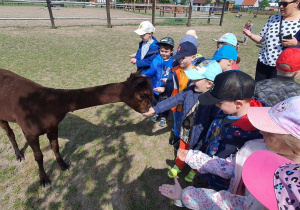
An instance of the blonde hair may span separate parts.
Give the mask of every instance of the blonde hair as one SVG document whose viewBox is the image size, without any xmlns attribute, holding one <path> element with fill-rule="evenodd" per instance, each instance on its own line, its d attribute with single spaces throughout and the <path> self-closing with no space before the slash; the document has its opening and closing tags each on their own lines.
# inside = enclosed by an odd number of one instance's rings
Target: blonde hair
<svg viewBox="0 0 300 210">
<path fill-rule="evenodd" d="M 283 137 L 282 139 L 285 143 L 287 145 L 294 151 L 298 153 L 300 153 L 300 140 L 292 135 L 288 134 L 283 134 L 282 137 Z"/>
</svg>

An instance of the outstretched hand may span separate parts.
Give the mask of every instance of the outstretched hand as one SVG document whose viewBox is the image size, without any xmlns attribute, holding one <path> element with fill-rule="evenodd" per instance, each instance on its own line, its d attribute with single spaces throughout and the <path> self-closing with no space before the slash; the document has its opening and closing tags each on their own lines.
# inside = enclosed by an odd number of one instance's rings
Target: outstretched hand
<svg viewBox="0 0 300 210">
<path fill-rule="evenodd" d="M 182 191 L 183 191 L 177 179 L 177 175 L 175 178 L 174 176 L 175 185 L 164 184 L 159 187 L 159 190 L 161 194 L 173 200 L 181 200 L 182 196 Z"/>
<path fill-rule="evenodd" d="M 179 148 L 177 152 L 177 156 L 181 161 L 185 161 L 188 151 L 189 150 L 186 150 Z"/>
<path fill-rule="evenodd" d="M 156 87 L 158 88 L 154 88 L 153 90 L 159 93 L 163 93 L 165 91 L 165 87 Z"/>
<path fill-rule="evenodd" d="M 244 34 L 249 37 L 249 36 L 253 35 L 252 34 L 250 30 L 244 28 L 243 31 Z"/>
<path fill-rule="evenodd" d="M 148 116 L 155 113 L 155 111 L 151 106 L 148 111 L 149 112 L 142 113 L 142 115 Z"/>
</svg>

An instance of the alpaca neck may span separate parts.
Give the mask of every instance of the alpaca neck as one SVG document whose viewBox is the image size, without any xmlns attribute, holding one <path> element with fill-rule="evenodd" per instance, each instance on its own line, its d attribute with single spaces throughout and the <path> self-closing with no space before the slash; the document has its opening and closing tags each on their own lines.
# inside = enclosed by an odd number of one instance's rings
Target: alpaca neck
<svg viewBox="0 0 300 210">
<path fill-rule="evenodd" d="M 105 85 L 86 88 L 71 90 L 64 90 L 63 98 L 61 100 L 65 101 L 67 103 L 68 111 L 72 111 L 86 108 L 94 106 L 106 104 L 111 103 L 121 102 L 122 98 L 121 94 L 123 91 L 124 87 L 124 83 L 112 83 L 114 84 L 109 84 Z"/>
</svg>

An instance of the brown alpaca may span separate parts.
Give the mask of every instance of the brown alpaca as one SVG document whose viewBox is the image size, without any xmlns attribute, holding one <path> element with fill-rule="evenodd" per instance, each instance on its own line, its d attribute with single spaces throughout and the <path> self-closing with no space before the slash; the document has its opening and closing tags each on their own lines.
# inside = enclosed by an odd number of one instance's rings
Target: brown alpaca
<svg viewBox="0 0 300 210">
<path fill-rule="evenodd" d="M 79 89 L 56 89 L 45 87 L 32 81 L 6 70 L 0 69 L 0 125 L 6 132 L 14 148 L 17 159 L 21 161 L 24 157 L 20 151 L 16 142 L 14 133 L 7 122 L 16 122 L 21 127 L 27 141 L 31 147 L 39 167 L 40 185 L 50 184 L 50 180 L 45 172 L 43 165 L 43 155 L 40 149 L 39 136 L 46 133 L 57 161 L 62 170 L 68 169 L 69 165 L 64 161 L 59 152 L 58 135 L 58 125 L 64 118 L 68 112 L 89 107 L 110 103 L 123 102 L 138 112 L 142 113 L 148 111 L 153 94 L 151 84 L 147 78 L 136 74 L 131 74 L 129 78 L 124 82 Z"/>
</svg>

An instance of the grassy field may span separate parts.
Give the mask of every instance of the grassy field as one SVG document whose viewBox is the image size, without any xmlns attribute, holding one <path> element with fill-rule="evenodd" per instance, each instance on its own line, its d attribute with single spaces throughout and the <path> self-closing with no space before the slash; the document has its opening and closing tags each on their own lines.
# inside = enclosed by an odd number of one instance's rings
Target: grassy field
<svg viewBox="0 0 300 210">
<path fill-rule="evenodd" d="M 80 110 L 68 114 L 59 127 L 59 139 L 61 155 L 71 164 L 69 171 L 63 172 L 59 169 L 45 135 L 40 138 L 41 148 L 43 152 L 45 169 L 53 184 L 44 188 L 39 186 L 38 168 L 33 156 L 31 148 L 27 145 L 21 130 L 16 124 L 10 124 L 15 132 L 20 149 L 25 152 L 25 161 L 20 162 L 16 161 L 13 149 L 5 133 L 0 129 L 0 189 L 1 193 L 0 202 L 2 209 L 175 209 L 171 201 L 160 195 L 158 191 L 158 186 L 164 183 L 174 183 L 167 176 L 167 170 L 174 165 L 174 156 L 172 147 L 168 146 L 168 140 L 173 121 L 170 116 L 167 128 L 161 128 L 147 117 L 142 116 L 121 103 L 117 103 Z M 114 27 L 110 30 L 104 26 L 63 26 L 54 30 L 49 27 L 18 26 L 14 27 L 6 26 L 0 28 L 0 68 L 9 70 L 43 85 L 54 88 L 79 88 L 124 81 L 136 68 L 130 63 L 128 55 L 136 51 L 140 39 L 133 31 L 137 28 L 136 24 L 129 23 L 117 25 L 113 23 Z M 254 32 L 258 33 L 269 16 L 260 16 L 252 20 L 252 15 L 243 14 L 242 18 L 236 18 L 234 14 L 227 13 L 221 28 L 218 20 L 212 20 L 210 25 L 204 20 L 193 20 L 191 28 L 187 28 L 184 24 L 178 25 L 173 21 L 160 22 L 156 28 L 157 32 L 155 36 L 159 39 L 166 36 L 173 37 L 177 45 L 187 29 L 196 29 L 199 39 L 199 52 L 206 57 L 212 56 L 217 44 L 211 38 L 217 38 L 227 32 L 235 33 L 240 42 L 243 38 L 242 31 L 245 22 L 250 18 L 254 23 Z M 249 42 L 248 46 L 241 46 L 239 53 L 241 58 L 240 69 L 247 72 L 253 76 L 259 51 L 262 46 Z M 182 177 L 190 170 L 186 170 L 179 178 L 183 186 L 187 186 Z M 133 13 L 123 12 L 125 17 Z"/>
</svg>

